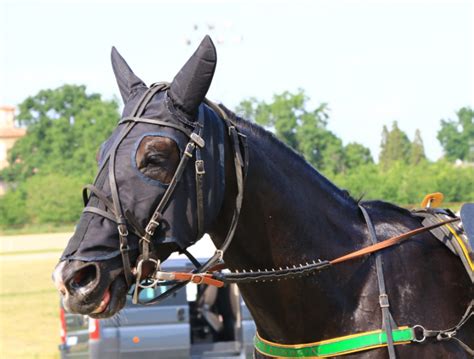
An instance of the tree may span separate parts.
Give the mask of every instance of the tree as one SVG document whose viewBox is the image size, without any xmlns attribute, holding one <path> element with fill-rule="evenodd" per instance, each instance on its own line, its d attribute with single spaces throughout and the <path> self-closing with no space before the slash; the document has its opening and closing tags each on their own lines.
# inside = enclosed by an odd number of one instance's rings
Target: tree
<svg viewBox="0 0 474 359">
<path fill-rule="evenodd" d="M 395 161 L 400 161 L 404 163 L 408 163 L 409 161 L 411 149 L 411 145 L 410 141 L 408 137 L 398 126 L 397 122 L 395 120 L 392 124 L 392 128 L 389 132 L 385 125 L 383 128 L 382 134 L 381 151 L 379 157 L 379 161 L 381 166 L 385 169 L 389 168 Z"/>
<path fill-rule="evenodd" d="M 341 141 L 337 136 L 327 129 L 328 111 L 327 104 L 323 103 L 313 110 L 308 110 L 307 106 L 309 99 L 302 89 L 295 93 L 285 92 L 274 95 L 273 100 L 269 103 L 252 98 L 242 101 L 237 108 L 237 112 L 245 118 L 253 121 L 275 132 L 276 136 L 288 145 L 300 153 L 317 169 L 334 173 L 340 172 L 344 167 L 344 149 Z"/>
<path fill-rule="evenodd" d="M 474 110 L 468 107 L 462 107 L 457 113 L 457 120 L 441 120 L 441 128 L 438 132 L 437 137 L 444 150 L 445 155 L 448 160 L 454 161 L 458 159 L 470 162 L 474 162 Z"/>
<path fill-rule="evenodd" d="M 91 179 L 96 171 L 96 154 L 101 142 L 107 138 L 115 127 L 119 117 L 118 106 L 115 101 L 104 101 L 99 94 L 87 94 L 85 86 L 65 85 L 53 90 L 49 89 L 40 91 L 37 95 L 28 98 L 19 105 L 20 112 L 17 118 L 22 125 L 27 126 L 27 135 L 15 143 L 8 156 L 9 166 L 0 173 L 1 177 L 11 183 L 22 181 L 36 174 L 59 173 Z"/>
<path fill-rule="evenodd" d="M 414 165 L 416 165 L 420 163 L 421 162 L 426 160 L 426 158 L 423 141 L 421 135 L 420 129 L 416 129 L 414 139 L 411 145 L 410 159 L 410 163 Z"/>
<path fill-rule="evenodd" d="M 371 155 L 370 149 L 356 142 L 352 142 L 345 146 L 344 148 L 345 166 L 347 169 L 356 168 L 360 167 L 364 165 L 373 163 L 373 159 Z"/>
<path fill-rule="evenodd" d="M 84 184 L 82 179 L 71 176 L 56 174 L 49 174 L 47 175 L 40 175 L 31 177 L 25 182 L 24 189 L 27 198 L 26 205 L 26 212 L 29 223 L 71 223 L 77 221 L 80 215 L 83 205 L 81 195 L 81 189 Z"/>
</svg>

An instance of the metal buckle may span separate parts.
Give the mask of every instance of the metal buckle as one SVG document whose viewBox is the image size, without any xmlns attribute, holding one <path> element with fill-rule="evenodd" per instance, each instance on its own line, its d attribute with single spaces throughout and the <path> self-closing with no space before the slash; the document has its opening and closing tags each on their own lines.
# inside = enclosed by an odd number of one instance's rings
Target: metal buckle
<svg viewBox="0 0 474 359">
<path fill-rule="evenodd" d="M 147 259 L 149 260 L 145 260 L 141 259 L 138 263 L 137 265 L 136 276 L 136 287 L 145 288 L 151 288 L 155 286 L 159 280 L 157 277 L 157 273 L 159 273 L 160 269 L 160 260 L 156 260 L 152 258 Z M 156 265 L 151 275 L 146 278 L 141 278 L 142 271 L 142 267 L 144 262 L 152 262 Z M 152 282 L 151 283 L 146 285 L 140 282 L 144 280 L 148 280 Z"/>
<path fill-rule="evenodd" d="M 414 335 L 413 342 L 421 343 L 425 341 L 426 339 L 426 330 L 423 326 L 419 325 L 415 325 L 414 327 L 413 325 L 413 333 Z M 421 336 L 422 337 L 418 338 L 417 333 L 417 329 L 420 329 L 421 331 Z M 420 332 L 419 330 L 418 332 Z"/>
<path fill-rule="evenodd" d="M 203 148 L 205 146 L 205 142 L 202 137 L 197 134 L 198 133 L 193 132 L 192 134 L 191 132 L 190 139 L 195 143 L 201 148 Z"/>
<path fill-rule="evenodd" d="M 188 142 L 185 149 L 184 154 L 189 157 L 192 158 L 194 149 L 195 149 L 195 144 L 192 142 Z"/>
<path fill-rule="evenodd" d="M 388 299 L 388 295 L 386 294 L 383 294 L 379 295 L 379 304 L 381 308 L 386 308 L 390 306 L 389 303 Z"/>
<path fill-rule="evenodd" d="M 202 160 L 196 160 L 195 162 L 195 166 L 196 174 L 200 175 L 204 175 L 205 174 L 204 161 Z"/>
<path fill-rule="evenodd" d="M 454 331 L 442 332 L 438 333 L 438 334 L 436 337 L 436 338 L 438 341 L 449 340 L 456 336 L 457 332 L 456 330 L 452 330 Z"/>
<path fill-rule="evenodd" d="M 150 220 L 145 229 L 145 231 L 150 237 L 154 235 L 155 230 L 157 229 L 160 224 L 160 223 L 154 220 Z"/>
<path fill-rule="evenodd" d="M 174 273 L 158 271 L 157 270 L 155 278 L 159 281 L 170 281 L 175 279 L 175 277 Z"/>
<path fill-rule="evenodd" d="M 222 261 L 223 259 L 224 251 L 219 249 L 218 248 L 215 252 L 215 255 L 217 255 L 218 261 Z"/>
<path fill-rule="evenodd" d="M 204 275 L 202 274 L 193 274 L 191 277 L 191 282 L 195 284 L 199 284 L 198 285 L 203 283 L 204 281 Z M 201 279 L 197 282 L 194 281 L 194 278 L 198 278 Z"/>
<path fill-rule="evenodd" d="M 127 237 L 129 234 L 128 230 L 126 225 L 122 224 L 121 224 L 117 226 L 118 230 L 120 236 L 125 237 Z"/>
</svg>

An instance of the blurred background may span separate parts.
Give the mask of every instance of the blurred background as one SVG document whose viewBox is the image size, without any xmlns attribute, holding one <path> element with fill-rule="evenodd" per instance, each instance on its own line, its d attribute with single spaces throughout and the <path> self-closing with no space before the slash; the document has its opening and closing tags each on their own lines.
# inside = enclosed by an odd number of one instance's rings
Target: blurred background
<svg viewBox="0 0 474 359">
<path fill-rule="evenodd" d="M 212 37 L 218 51 L 218 66 L 208 97 L 224 104 L 246 119 L 259 123 L 303 155 L 317 169 L 356 198 L 381 199 L 411 208 L 417 205 L 427 192 L 443 191 L 447 205 L 456 210 L 462 202 L 474 201 L 474 27 L 474 7 L 472 1 L 256 1 L 167 1 L 123 0 L 41 1 L 3 0 L 0 4 L 0 351 L 5 357 L 58 358 L 59 330 L 58 297 L 50 279 L 50 274 L 81 212 L 81 186 L 92 181 L 96 168 L 96 151 L 118 122 L 122 105 L 110 64 L 110 46 L 116 46 L 137 75 L 147 83 L 171 80 L 207 33 Z"/>
</svg>

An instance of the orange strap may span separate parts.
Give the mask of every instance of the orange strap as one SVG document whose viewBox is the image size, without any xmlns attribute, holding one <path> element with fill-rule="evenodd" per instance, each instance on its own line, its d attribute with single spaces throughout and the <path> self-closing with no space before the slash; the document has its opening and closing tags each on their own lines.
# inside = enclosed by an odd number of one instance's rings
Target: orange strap
<svg viewBox="0 0 474 359">
<path fill-rule="evenodd" d="M 435 208 L 440 206 L 443 201 L 444 197 L 444 195 L 440 192 L 437 192 L 426 195 L 421 203 L 421 207 L 424 208 Z"/>
<path fill-rule="evenodd" d="M 365 247 L 361 249 L 335 259 L 330 261 L 330 264 L 336 264 L 366 255 L 394 245 L 400 242 L 417 234 L 439 227 L 452 222 L 459 221 L 459 218 L 453 218 L 430 226 L 417 228 L 417 229 L 407 232 L 398 236 L 393 237 L 378 243 Z"/>
<path fill-rule="evenodd" d="M 453 218 L 426 227 L 422 227 L 371 245 L 345 255 L 330 261 L 331 265 L 340 263 L 373 253 L 392 246 L 416 235 L 430 230 L 459 220 L 459 218 Z M 170 278 L 167 278 L 182 281 L 188 281 L 197 284 L 206 284 L 218 287 L 224 287 L 224 282 L 213 278 L 211 273 L 195 273 L 173 272 L 169 272 Z M 215 270 L 223 269 L 224 265 L 220 265 L 211 269 Z"/>
<path fill-rule="evenodd" d="M 175 280 L 182 281 L 188 281 L 192 282 L 196 284 L 205 284 L 212 285 L 218 287 L 223 287 L 224 283 L 221 281 L 212 278 L 212 274 L 208 273 L 199 273 L 197 274 L 193 273 L 173 272 L 174 278 Z"/>
</svg>

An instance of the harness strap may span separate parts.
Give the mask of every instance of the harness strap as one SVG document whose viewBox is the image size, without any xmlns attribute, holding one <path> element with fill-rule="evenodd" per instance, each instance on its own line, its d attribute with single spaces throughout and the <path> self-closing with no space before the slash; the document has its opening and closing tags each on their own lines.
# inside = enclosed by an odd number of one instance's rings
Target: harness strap
<svg viewBox="0 0 474 359">
<path fill-rule="evenodd" d="M 195 171 L 196 200 L 197 215 L 198 233 L 198 238 L 201 238 L 204 234 L 205 217 L 204 208 L 204 180 L 205 170 L 204 161 L 201 156 L 201 148 L 199 144 L 196 150 Z M 203 114 L 201 108 L 199 111 L 198 120 L 200 125 L 198 134 L 201 138 L 203 126 L 203 122 L 202 118 Z M 202 146 L 206 144 L 201 143 Z"/>
<path fill-rule="evenodd" d="M 156 125 L 160 125 L 172 128 L 177 130 L 183 133 L 187 136 L 189 137 L 193 131 L 180 125 L 169 122 L 156 119 L 150 119 L 139 117 L 127 117 L 122 119 L 118 124 L 133 122 L 137 123 L 138 122 L 151 124 Z"/>
<path fill-rule="evenodd" d="M 471 317 L 474 317 L 474 300 L 471 300 L 469 305 L 461 319 L 456 325 L 448 329 L 442 330 L 428 330 L 420 325 L 416 325 L 414 328 L 415 330 L 418 328 L 422 330 L 422 337 L 413 341 L 418 342 L 424 342 L 428 338 L 434 338 L 438 341 L 455 340 L 456 343 L 469 354 L 474 358 L 474 349 L 469 347 L 468 345 L 456 337 L 457 332 L 459 331 L 462 326 L 466 324 Z"/>
<path fill-rule="evenodd" d="M 298 358 L 307 357 L 312 358 L 327 357 L 331 357 L 360 352 L 383 347 L 388 346 L 388 336 L 384 330 L 376 330 L 367 332 L 353 334 L 317 342 L 300 344 L 279 344 L 262 338 L 257 332 L 254 338 L 254 346 L 256 350 L 263 354 L 271 357 L 286 358 Z M 414 343 L 419 344 L 425 342 L 427 338 L 433 338 L 438 341 L 454 340 L 458 345 L 470 355 L 474 357 L 474 350 L 455 336 L 462 326 L 466 324 L 471 317 L 474 317 L 474 300 L 471 301 L 460 321 L 454 326 L 445 330 L 427 330 L 419 324 L 412 327 L 405 326 L 394 329 L 390 333 L 393 339 L 393 345 L 398 345 Z"/>
<path fill-rule="evenodd" d="M 364 256 L 392 246 L 401 242 L 406 239 L 410 238 L 417 234 L 439 227 L 458 220 L 457 218 L 454 218 L 425 227 L 421 227 L 405 233 L 371 245 L 329 261 L 327 260 L 319 260 L 312 263 L 301 264 L 297 266 L 268 270 L 243 270 L 227 273 L 213 272 L 214 277 L 226 283 L 252 283 L 269 281 L 289 278 L 300 277 L 306 275 L 310 275 L 337 264 Z M 216 270 L 223 269 L 220 265 Z"/>
<path fill-rule="evenodd" d="M 330 357 L 354 353 L 387 346 L 387 336 L 385 331 L 381 330 L 372 331 L 354 334 L 313 343 L 288 345 L 275 343 L 261 338 L 258 333 L 254 338 L 254 345 L 257 351 L 267 356 L 281 358 L 313 358 Z M 395 345 L 409 344 L 415 337 L 413 328 L 405 327 L 401 327 L 393 330 L 390 334 Z"/>
<path fill-rule="evenodd" d="M 109 166 L 108 170 L 110 187 L 111 191 L 113 208 L 116 219 L 117 227 L 119 234 L 120 249 L 124 270 L 124 275 L 128 286 L 132 285 L 133 277 L 129 254 L 130 248 L 128 244 L 128 231 L 127 222 L 122 210 L 115 174 L 115 163 L 117 150 L 123 140 L 133 128 L 137 122 L 128 122 L 112 148 L 109 152 Z M 148 89 L 137 103 L 132 113 L 132 116 L 140 117 L 145 110 L 147 104 L 156 93 L 166 88 L 168 84 L 154 84 Z M 148 258 L 148 251 L 146 250 L 146 255 Z"/>
<path fill-rule="evenodd" d="M 377 243 L 363 248 L 361 249 L 342 256 L 330 261 L 331 264 L 336 264 L 358 258 L 359 257 L 376 252 L 385 248 L 390 247 L 416 235 L 430 230 L 435 228 L 440 227 L 452 222 L 459 221 L 459 218 L 453 218 L 429 226 L 423 227 L 418 228 L 402 234 Z"/>
<path fill-rule="evenodd" d="M 204 223 L 205 218 L 204 209 L 204 195 L 203 191 L 204 179 L 205 171 L 204 162 L 201 158 L 201 153 L 200 149 L 196 150 L 195 172 L 196 194 L 197 219 L 198 225 L 198 239 L 204 234 Z"/>
<path fill-rule="evenodd" d="M 163 196 L 151 217 L 151 218 L 145 230 L 145 241 L 149 241 L 154 234 L 155 230 L 159 225 L 163 212 L 169 201 L 175 189 L 183 174 L 187 164 L 190 158 L 192 158 L 194 151 L 196 147 L 195 141 L 191 138 L 191 139 L 186 146 L 184 153 L 172 178 Z"/>
<path fill-rule="evenodd" d="M 201 267 L 201 263 L 186 249 L 182 249 L 182 253 L 186 255 L 190 261 L 191 261 L 196 268 L 197 268 Z"/>
<path fill-rule="evenodd" d="M 117 229 L 118 229 L 120 245 L 120 251 L 124 268 L 124 274 L 128 287 L 132 284 L 133 275 L 132 274 L 130 260 L 128 253 L 130 249 L 128 243 L 128 232 L 126 220 L 121 206 L 115 174 L 115 162 L 117 149 L 123 140 L 135 125 L 134 123 L 130 123 L 122 132 L 115 144 L 114 143 L 113 149 L 110 154 L 108 171 L 109 177 L 109 183 L 112 197 L 113 211 L 116 216 Z"/>
<path fill-rule="evenodd" d="M 380 252 L 375 252 L 375 260 L 377 279 L 379 291 L 379 303 L 382 313 L 382 327 L 384 327 L 387 334 L 387 346 L 390 359 L 396 359 L 396 356 L 394 346 L 394 339 L 392 334 L 392 330 L 397 327 L 389 309 L 389 304 L 388 295 L 386 291 L 383 269 L 383 264 L 381 254 Z M 372 244 L 376 244 L 378 242 L 376 237 L 375 228 L 367 211 L 360 203 L 359 206 L 362 212 L 368 227 L 370 237 Z"/>
</svg>

